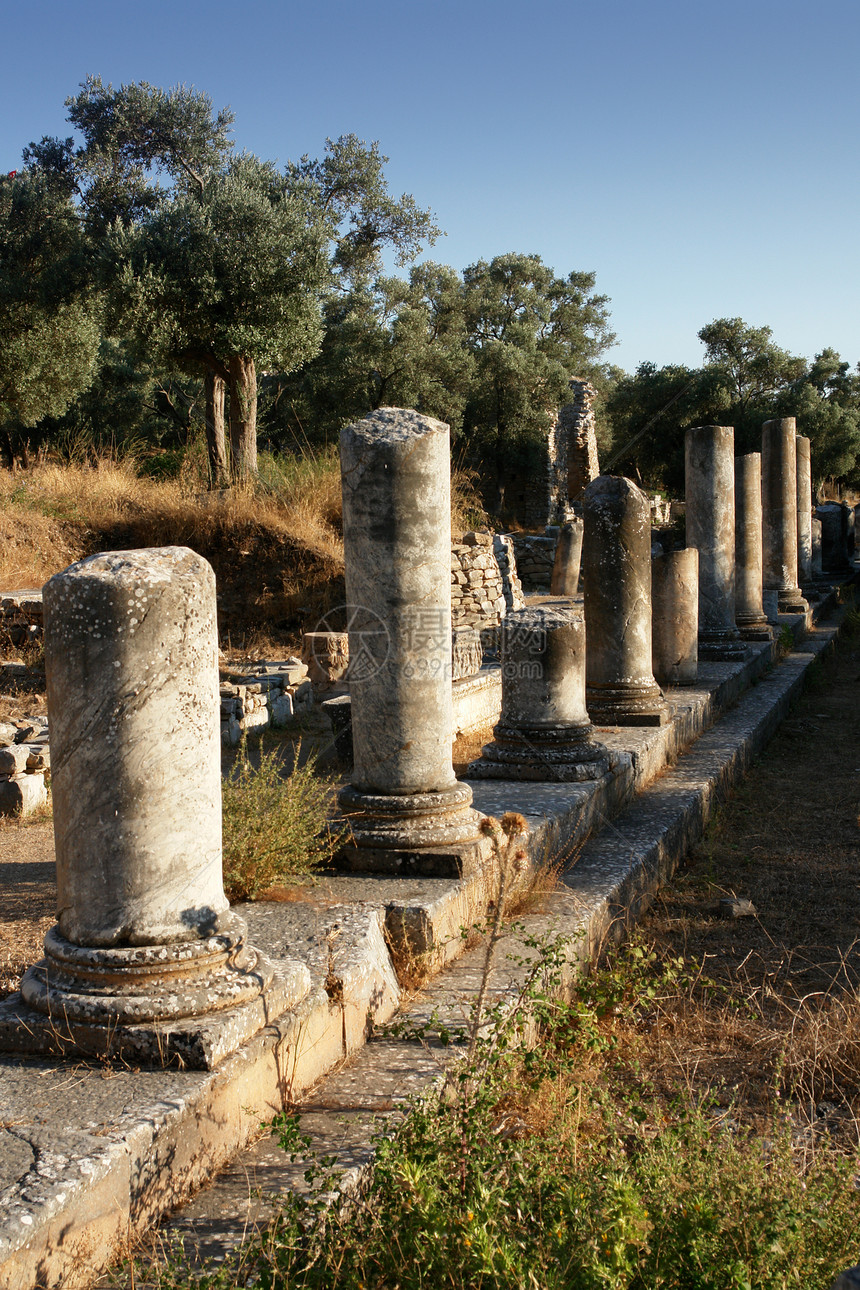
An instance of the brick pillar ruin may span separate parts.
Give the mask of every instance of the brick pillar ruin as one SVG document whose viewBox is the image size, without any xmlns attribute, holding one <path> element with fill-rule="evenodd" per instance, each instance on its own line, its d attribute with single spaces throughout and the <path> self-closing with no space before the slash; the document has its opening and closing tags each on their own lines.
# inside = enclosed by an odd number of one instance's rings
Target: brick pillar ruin
<svg viewBox="0 0 860 1290">
<path fill-rule="evenodd" d="M 734 481 L 733 428 L 721 426 L 702 426 L 687 430 L 685 438 L 686 504 L 686 541 L 699 550 L 699 658 L 720 661 L 733 661 L 744 657 L 746 648 L 741 640 L 735 620 L 735 486 Z"/>
<path fill-rule="evenodd" d="M 652 670 L 650 505 L 647 498 L 631 480 L 618 476 L 600 476 L 588 485 L 583 500 L 584 533 L 582 574 L 586 625 L 586 699 L 588 714 L 597 726 L 630 725 L 663 725 L 668 719 L 668 710 Z"/>
<path fill-rule="evenodd" d="M 354 756 L 353 782 L 339 793 L 339 804 L 352 829 L 352 841 L 341 851 L 341 862 L 349 869 L 404 874 L 462 874 L 476 868 L 483 853 L 477 830 L 480 817 L 471 808 L 471 789 L 457 782 L 452 768 L 450 450 L 448 425 L 410 410 L 383 407 L 340 433 L 344 540 L 350 665 L 348 677 L 351 701 Z"/>
<path fill-rule="evenodd" d="M 287 981 L 246 942 L 244 921 L 231 912 L 223 890 L 221 862 L 221 782 L 215 579 L 208 562 L 184 547 L 97 554 L 52 577 L 44 588 L 46 670 L 51 736 L 59 923 L 46 935 L 44 960 L 27 971 L 21 985 L 26 1009 L 17 1023 L 5 1014 L 0 1032 L 1 1045 L 28 1051 L 85 1052 L 159 1065 L 173 1061 L 188 1067 L 210 1068 L 301 997 L 310 984 L 305 967 Z"/>
<path fill-rule="evenodd" d="M 798 586 L 796 448 L 796 425 L 794 416 L 764 422 L 762 438 L 762 479 L 764 571 L 764 588 L 778 592 L 779 613 L 806 613 L 809 607 Z"/>
</svg>

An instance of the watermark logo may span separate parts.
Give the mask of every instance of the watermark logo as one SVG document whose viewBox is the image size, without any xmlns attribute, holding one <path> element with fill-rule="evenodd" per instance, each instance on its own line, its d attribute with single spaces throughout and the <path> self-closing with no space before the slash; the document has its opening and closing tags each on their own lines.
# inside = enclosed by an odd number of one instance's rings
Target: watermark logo
<svg viewBox="0 0 860 1290">
<path fill-rule="evenodd" d="M 316 624 L 311 640 L 311 654 L 319 671 L 336 679 L 359 683 L 374 677 L 384 666 L 391 655 L 391 640 L 388 627 L 379 615 L 367 607 L 342 605 L 330 611 Z M 349 645 L 342 639 L 348 635 Z"/>
</svg>

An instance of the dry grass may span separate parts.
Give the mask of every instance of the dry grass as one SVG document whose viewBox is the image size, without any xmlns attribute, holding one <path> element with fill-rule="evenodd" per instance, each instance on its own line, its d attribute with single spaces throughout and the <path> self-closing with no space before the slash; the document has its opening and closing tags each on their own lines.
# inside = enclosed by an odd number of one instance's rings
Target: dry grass
<svg viewBox="0 0 860 1290">
<path fill-rule="evenodd" d="M 860 1136 L 860 923 L 858 916 L 858 750 L 860 738 L 860 651 L 850 639 L 827 664 L 816 689 L 809 690 L 673 883 L 667 886 L 642 924 L 640 945 L 655 952 L 654 973 L 682 958 L 685 966 L 629 1024 L 612 1021 L 623 1065 L 652 1081 L 669 1099 L 681 1089 L 698 1100 L 714 1097 L 737 1117 L 756 1122 L 781 1097 L 793 1116 L 855 1148 Z M 726 895 L 750 898 L 757 912 L 753 917 L 721 918 L 718 900 Z"/>
<path fill-rule="evenodd" d="M 210 560 L 219 582 L 219 611 L 222 628 L 237 637 L 291 632 L 295 641 L 303 619 L 343 599 L 339 474 L 333 456 L 302 459 L 274 472 L 255 489 L 234 489 L 219 495 L 194 491 L 184 479 L 158 481 L 137 477 L 131 464 L 103 460 L 96 466 L 43 464 L 24 474 L 0 474 L 0 588 L 37 587 L 73 560 L 101 550 L 185 544 Z"/>
</svg>

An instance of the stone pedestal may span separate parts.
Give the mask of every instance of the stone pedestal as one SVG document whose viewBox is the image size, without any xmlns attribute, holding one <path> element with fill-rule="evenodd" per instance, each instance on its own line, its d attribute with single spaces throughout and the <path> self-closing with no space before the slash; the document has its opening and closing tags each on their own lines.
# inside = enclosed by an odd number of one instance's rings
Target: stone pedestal
<svg viewBox="0 0 860 1290">
<path fill-rule="evenodd" d="M 598 725 L 663 725 L 668 719 L 668 710 L 652 672 L 650 533 L 650 502 L 631 480 L 618 476 L 599 476 L 586 489 L 583 502 L 584 532 L 582 570 L 586 628 L 586 703 L 590 718 Z"/>
<path fill-rule="evenodd" d="M 527 608 L 506 616 L 500 628 L 502 671 L 502 712 L 494 731 L 494 742 L 484 747 L 481 759 L 469 765 L 468 777 L 573 782 L 599 779 L 609 771 L 608 751 L 593 739 L 593 728 L 585 707 L 585 621 L 581 609 L 561 605 Z"/>
<path fill-rule="evenodd" d="M 290 982 L 276 976 L 271 965 L 246 942 L 244 921 L 231 913 L 222 886 L 219 704 L 214 573 L 204 559 L 183 547 L 97 554 L 54 576 L 44 587 L 46 674 L 50 718 L 59 918 L 45 942 L 46 959 L 26 972 L 22 982 L 24 1049 L 39 1050 L 34 1034 L 39 1031 L 46 1051 L 81 1051 L 142 1061 L 207 1067 L 213 1065 L 296 1000 L 309 986 L 306 969 Z M 3 1040 L 9 1043 L 10 1019 L 4 1015 Z"/>
<path fill-rule="evenodd" d="M 812 513 L 811 445 L 808 437 L 796 436 L 797 544 L 798 576 L 801 587 L 805 589 L 812 581 L 812 535 L 811 531 Z"/>
<path fill-rule="evenodd" d="M 819 506 L 816 511 L 816 517 L 821 525 L 822 568 L 824 573 L 845 573 L 850 567 L 846 542 L 846 536 L 842 506 L 837 502 L 828 502 Z"/>
<path fill-rule="evenodd" d="M 685 440 L 686 497 L 686 543 L 699 551 L 699 658 L 732 662 L 745 656 L 745 649 L 735 622 L 735 517 L 733 431 L 731 427 L 705 426 L 687 430 Z"/>
<path fill-rule="evenodd" d="M 692 685 L 697 679 L 698 647 L 698 552 L 695 547 L 655 554 L 651 561 L 652 584 L 652 662 L 655 679 L 662 686 Z"/>
<path fill-rule="evenodd" d="M 551 594 L 555 596 L 571 598 L 577 594 L 579 581 L 583 534 L 583 521 L 578 517 L 573 517 L 565 522 L 561 527 L 556 548 L 551 578 Z"/>
<path fill-rule="evenodd" d="M 761 456 L 757 452 L 735 458 L 735 619 L 742 638 L 746 640 L 772 640 L 772 633 L 763 603 L 763 565 L 761 479 Z"/>
<path fill-rule="evenodd" d="M 479 815 L 470 808 L 471 790 L 455 781 L 452 764 L 450 468 L 449 431 L 445 424 L 407 409 L 382 408 L 341 432 L 343 515 L 354 766 L 351 785 L 340 792 L 339 802 L 352 830 L 352 842 L 340 852 L 340 863 L 351 869 L 400 873 L 462 874 L 479 866 L 483 849 L 478 834 Z"/>
<path fill-rule="evenodd" d="M 797 506 L 795 417 L 766 421 L 763 426 L 762 445 L 763 559 L 764 587 L 778 592 L 780 613 L 805 613 L 809 608 L 798 586 L 797 567 Z"/>
</svg>

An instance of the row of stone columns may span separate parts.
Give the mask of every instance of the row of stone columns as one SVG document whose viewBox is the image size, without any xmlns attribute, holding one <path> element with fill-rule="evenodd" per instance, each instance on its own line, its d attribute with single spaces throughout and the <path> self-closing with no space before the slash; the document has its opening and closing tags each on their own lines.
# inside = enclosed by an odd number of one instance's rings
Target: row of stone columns
<svg viewBox="0 0 860 1290">
<path fill-rule="evenodd" d="M 53 578 L 45 588 L 45 628 L 54 784 L 59 922 L 46 941 L 46 960 L 25 975 L 22 997 L 34 1011 L 84 1036 L 138 1027 L 137 1056 L 149 1045 L 159 1054 L 165 1025 L 173 1031 L 171 1054 L 196 1065 L 214 1061 L 286 1006 L 290 989 L 245 939 L 244 925 L 227 906 L 221 876 L 219 739 L 214 575 L 206 562 L 183 548 L 95 556 Z M 610 761 L 591 724 L 661 725 L 669 713 L 652 667 L 652 585 L 660 617 L 679 620 L 696 584 L 700 650 L 708 657 L 736 657 L 741 635 L 765 632 L 761 583 L 778 592 L 783 610 L 805 607 L 797 582 L 798 512 L 811 512 L 806 461 L 796 472 L 794 422 L 785 418 L 764 425 L 761 486 L 757 453 L 733 461 L 731 429 L 705 426 L 687 433 L 688 550 L 650 559 L 650 508 L 644 494 L 627 478 L 600 476 L 584 492 L 583 533 L 570 528 L 564 576 L 583 548 L 584 611 L 562 602 L 512 614 L 502 623 L 502 717 L 475 773 L 507 778 L 586 780 L 605 775 Z M 466 873 L 482 862 L 483 847 L 470 787 L 455 779 L 451 758 L 449 439 L 446 425 L 408 410 L 382 409 L 341 433 L 343 501 L 355 770 L 338 801 L 354 833 L 343 859 L 354 868 L 403 873 Z M 665 672 L 684 682 L 694 642 L 688 641 Z M 219 1038 L 193 1020 L 215 1016 L 224 1019 Z M 765 498 L 764 557 L 761 539 L 761 495 Z"/>
</svg>

